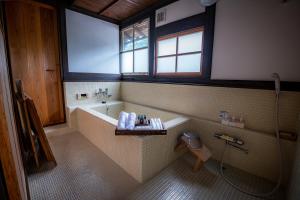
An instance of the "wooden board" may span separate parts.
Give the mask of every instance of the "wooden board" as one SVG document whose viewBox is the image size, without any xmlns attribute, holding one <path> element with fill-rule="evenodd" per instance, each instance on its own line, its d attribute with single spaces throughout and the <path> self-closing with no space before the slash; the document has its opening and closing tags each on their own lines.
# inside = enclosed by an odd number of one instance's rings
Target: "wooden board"
<svg viewBox="0 0 300 200">
<path fill-rule="evenodd" d="M 59 51 L 56 10 L 50 6 L 44 6 L 40 3 L 31 3 L 34 1 L 5 1 L 5 8 L 8 37 L 8 42 L 13 80 L 19 79 L 23 81 L 24 91 L 31 96 L 35 103 L 38 113 L 43 125 L 50 125 L 65 122 L 64 115 L 62 88 L 62 83 L 60 79 L 60 68 Z"/>
<path fill-rule="evenodd" d="M 49 161 L 54 162 L 55 166 L 57 164 L 53 154 L 50 146 L 46 137 L 42 124 L 40 120 L 36 109 L 33 100 L 29 97 L 27 97 L 25 101 L 27 108 L 32 128 L 35 134 L 36 134 L 43 151 L 44 154 L 48 162 Z"/>
<path fill-rule="evenodd" d="M 20 141 L 27 143 L 31 153 L 33 154 L 36 166 L 39 167 L 40 165 L 38 157 L 38 152 L 35 145 L 35 139 L 34 134 L 32 134 L 31 126 L 28 114 L 27 105 L 26 107 L 25 97 L 21 80 L 17 80 L 16 83 L 16 94 L 18 105 L 19 114 L 22 124 L 22 131 L 25 136 L 24 139 L 30 140 L 28 141 Z"/>
<path fill-rule="evenodd" d="M 128 135 L 126 136 L 131 135 L 142 135 L 140 136 L 145 135 L 167 135 L 167 130 L 163 129 L 165 130 L 120 130 L 116 129 L 115 131 L 115 135 L 124 135 L 122 136 Z"/>
</svg>

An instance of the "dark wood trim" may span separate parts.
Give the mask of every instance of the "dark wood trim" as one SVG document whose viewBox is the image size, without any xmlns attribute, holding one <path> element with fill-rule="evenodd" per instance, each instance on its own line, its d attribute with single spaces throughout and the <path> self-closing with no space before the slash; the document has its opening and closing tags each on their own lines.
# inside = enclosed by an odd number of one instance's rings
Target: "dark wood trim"
<svg viewBox="0 0 300 200">
<path fill-rule="evenodd" d="M 162 77 L 159 79 L 151 79 L 143 77 L 133 76 L 135 77 L 122 77 L 122 81 L 125 82 L 149 83 L 169 84 L 186 85 L 202 86 L 217 87 L 239 88 L 250 89 L 275 90 L 274 89 L 274 82 L 272 81 L 261 81 L 239 80 L 207 80 L 191 78 L 184 78 L 184 77 L 180 79 L 166 77 Z M 296 82 L 282 81 L 281 84 L 281 91 L 293 91 L 300 92 L 300 82 Z"/>
<path fill-rule="evenodd" d="M 188 77 L 186 78 L 192 77 L 196 77 L 201 78 L 202 73 L 200 72 L 177 72 L 177 69 L 175 69 L 176 71 L 174 73 L 170 72 L 165 73 L 161 72 L 160 73 L 156 73 L 156 76 L 160 77 L 164 76 L 171 77 Z"/>
<path fill-rule="evenodd" d="M 162 58 L 169 57 L 180 56 L 185 55 L 198 54 L 203 52 L 201 51 L 195 51 L 195 52 L 181 53 L 173 54 L 158 56 L 155 57 L 158 58 Z"/>
<path fill-rule="evenodd" d="M 98 15 L 100 15 L 105 11 L 118 2 L 119 2 L 119 0 L 115 0 L 113 1 L 103 8 L 98 12 Z"/>
<path fill-rule="evenodd" d="M 115 24 L 120 25 L 120 21 L 107 17 L 106 17 L 102 15 L 98 15 L 98 14 L 82 8 L 74 5 L 70 6 L 65 6 L 65 8 L 73 11 L 79 12 L 79 13 L 87 15 L 91 17 L 97 18 L 101 20 L 109 22 Z"/>
</svg>

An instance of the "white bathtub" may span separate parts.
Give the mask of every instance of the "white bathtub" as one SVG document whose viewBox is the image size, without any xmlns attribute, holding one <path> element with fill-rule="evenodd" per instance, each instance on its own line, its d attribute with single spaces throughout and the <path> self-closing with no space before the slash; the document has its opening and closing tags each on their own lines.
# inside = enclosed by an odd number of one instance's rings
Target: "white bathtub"
<svg viewBox="0 0 300 200">
<path fill-rule="evenodd" d="M 173 152 L 178 135 L 184 131 L 189 129 L 189 119 L 183 116 L 168 112 L 126 102 L 115 101 L 104 104 L 94 104 L 68 107 L 69 114 L 68 118 L 70 126 L 79 130 L 82 134 L 132 176 L 141 183 L 150 178 L 177 158 L 180 154 Z M 115 136 L 115 128 L 117 125 L 117 118 L 121 110 L 128 112 L 135 112 L 138 114 L 145 114 L 149 117 L 158 117 L 162 120 L 167 131 L 167 135 L 157 136 Z"/>
</svg>

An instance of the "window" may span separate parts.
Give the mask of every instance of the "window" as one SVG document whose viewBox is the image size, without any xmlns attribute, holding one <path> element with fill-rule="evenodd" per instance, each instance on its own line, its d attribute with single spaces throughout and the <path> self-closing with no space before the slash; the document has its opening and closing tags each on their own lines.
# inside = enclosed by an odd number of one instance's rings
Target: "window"
<svg viewBox="0 0 300 200">
<path fill-rule="evenodd" d="M 148 74 L 149 68 L 148 44 L 149 42 L 148 38 L 149 34 L 149 18 L 143 21 L 135 24 L 126 28 L 121 31 L 122 42 L 120 55 L 121 57 L 121 72 L 124 74 Z"/>
<path fill-rule="evenodd" d="M 189 76 L 193 75 L 200 76 L 202 71 L 202 53 L 203 44 L 202 46 L 203 36 L 204 27 L 199 27 L 187 31 L 181 32 L 160 37 L 157 39 L 156 52 L 156 75 L 185 75 Z"/>
</svg>

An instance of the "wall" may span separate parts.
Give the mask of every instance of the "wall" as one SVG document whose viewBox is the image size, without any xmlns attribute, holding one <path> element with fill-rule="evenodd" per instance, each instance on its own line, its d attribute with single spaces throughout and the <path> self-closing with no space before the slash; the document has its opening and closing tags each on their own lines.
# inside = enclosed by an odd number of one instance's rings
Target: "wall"
<svg viewBox="0 0 300 200">
<path fill-rule="evenodd" d="M 251 152 L 247 155 L 235 150 L 229 151 L 225 161 L 234 166 L 252 173 L 266 178 L 275 181 L 278 173 L 278 157 L 276 153 L 276 144 L 273 136 L 274 132 L 274 118 L 275 96 L 274 91 L 250 89 L 201 86 L 165 84 L 121 82 L 121 97 L 123 101 L 145 105 L 186 115 L 192 118 L 191 130 L 199 133 L 204 142 L 212 151 L 214 159 L 219 159 L 223 150 L 223 142 L 214 138 L 212 134 L 219 132 L 237 136 L 245 140 L 245 146 Z M 300 92 L 282 92 L 280 99 L 280 130 L 295 132 L 298 116 L 300 112 Z M 243 115 L 246 122 L 246 129 L 233 128 L 221 125 L 218 121 L 218 115 L 221 110 L 227 111 L 234 115 Z M 294 142 L 283 141 L 284 163 L 285 170 L 284 177 L 284 183 L 288 183 L 287 182 L 291 168 L 295 146 Z"/>
<path fill-rule="evenodd" d="M 282 80 L 289 81 L 300 81 L 300 62 L 299 58 L 300 46 L 300 42 L 299 38 L 300 32 L 300 1 L 294 0 L 290 0 L 284 4 L 276 0 L 272 1 L 268 0 L 220 0 L 217 4 L 216 11 L 214 44 L 212 74 L 212 79 L 245 80 L 271 80 L 270 74 L 277 71 L 280 75 Z"/>
<path fill-rule="evenodd" d="M 181 19 L 195 15 L 200 13 L 205 12 L 205 7 L 202 6 L 199 0 L 180 0 L 166 6 L 157 10 L 156 9 L 156 14 L 161 12 L 166 11 L 166 21 L 156 22 L 156 27 L 158 27 Z"/>
<path fill-rule="evenodd" d="M 119 74 L 119 29 L 118 25 L 107 22 L 85 15 L 66 9 L 66 26 L 67 38 L 68 58 L 69 72 L 103 73 Z"/>
<path fill-rule="evenodd" d="M 294 0 L 290 0 L 284 4 L 276 0 L 272 1 L 268 0 L 219 0 L 216 7 L 215 29 L 213 55 L 212 70 L 211 79 L 239 80 L 271 80 L 271 73 L 276 72 L 280 74 L 282 80 L 287 81 L 300 81 L 300 61 L 298 58 L 298 52 L 300 52 L 300 42 L 299 38 L 300 32 L 300 1 Z M 162 8 L 156 11 L 166 10 L 166 21 L 156 25 L 159 26 L 193 15 L 204 12 L 199 0 L 181 0 Z"/>
<path fill-rule="evenodd" d="M 96 103 L 101 101 L 96 97 L 95 93 L 100 89 L 105 90 L 105 88 L 108 88 L 108 93 L 112 95 L 109 100 L 116 100 L 120 99 L 120 82 L 65 82 L 64 85 L 65 102 L 65 106 L 72 106 L 85 104 Z M 75 95 L 79 93 L 86 93 L 88 94 L 88 98 L 83 100 L 77 100 Z"/>
</svg>

